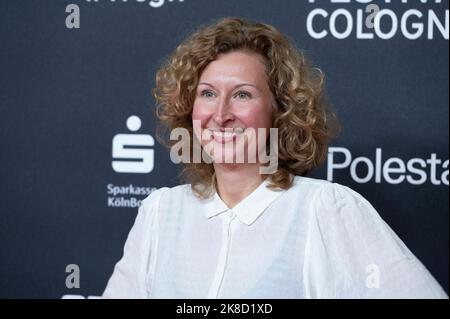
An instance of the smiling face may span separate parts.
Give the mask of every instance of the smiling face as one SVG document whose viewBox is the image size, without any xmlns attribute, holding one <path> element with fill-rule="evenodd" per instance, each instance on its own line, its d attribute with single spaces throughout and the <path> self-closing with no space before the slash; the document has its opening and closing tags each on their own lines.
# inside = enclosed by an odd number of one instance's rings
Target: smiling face
<svg viewBox="0 0 450 319">
<path fill-rule="evenodd" d="M 250 133 L 255 131 L 258 135 L 258 128 L 268 131 L 272 123 L 273 97 L 269 87 L 265 66 L 261 57 L 254 53 L 237 51 L 219 55 L 217 59 L 209 63 L 201 75 L 197 89 L 191 118 L 201 124 L 198 130 L 194 122 L 194 132 L 204 148 L 212 147 L 223 150 L 219 158 L 216 151 L 212 157 L 215 162 L 223 160 L 223 156 L 236 156 L 236 149 L 232 146 L 243 142 L 247 151 Z M 258 150 L 264 145 L 258 145 Z M 265 144 L 265 140 L 258 144 Z M 207 138 L 211 136 L 211 141 Z"/>
</svg>

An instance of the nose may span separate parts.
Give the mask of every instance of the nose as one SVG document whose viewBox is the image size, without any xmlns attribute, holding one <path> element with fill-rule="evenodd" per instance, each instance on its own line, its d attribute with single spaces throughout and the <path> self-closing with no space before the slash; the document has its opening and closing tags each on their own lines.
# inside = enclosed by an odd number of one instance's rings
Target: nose
<svg viewBox="0 0 450 319">
<path fill-rule="evenodd" d="M 221 126 L 223 126 L 227 123 L 234 120 L 234 116 L 230 109 L 230 104 L 227 98 L 224 98 L 219 101 L 219 104 L 214 115 L 214 121 Z"/>
</svg>

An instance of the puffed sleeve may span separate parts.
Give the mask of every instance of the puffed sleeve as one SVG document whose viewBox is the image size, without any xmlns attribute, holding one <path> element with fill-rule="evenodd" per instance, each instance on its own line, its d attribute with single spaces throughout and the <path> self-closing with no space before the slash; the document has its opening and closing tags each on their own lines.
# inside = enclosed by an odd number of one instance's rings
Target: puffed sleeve
<svg viewBox="0 0 450 319">
<path fill-rule="evenodd" d="M 382 219 L 370 203 L 359 194 L 348 187 L 334 183 L 325 183 L 317 193 L 313 206 L 314 213 L 310 219 L 304 270 L 306 296 L 313 298 L 448 298 L 444 291 L 425 267 L 412 253 L 386 223 Z"/>
<path fill-rule="evenodd" d="M 147 198 L 143 200 L 137 215 L 133 226 L 129 233 L 123 249 L 123 256 L 114 267 L 114 271 L 108 282 L 102 298 L 126 299 L 130 298 L 137 299 L 147 298 L 148 296 L 146 279 L 150 260 L 152 236 L 154 238 L 155 227 L 154 227 L 156 211 L 159 203 L 159 199 L 164 188 L 162 188 L 152 192 Z"/>
</svg>

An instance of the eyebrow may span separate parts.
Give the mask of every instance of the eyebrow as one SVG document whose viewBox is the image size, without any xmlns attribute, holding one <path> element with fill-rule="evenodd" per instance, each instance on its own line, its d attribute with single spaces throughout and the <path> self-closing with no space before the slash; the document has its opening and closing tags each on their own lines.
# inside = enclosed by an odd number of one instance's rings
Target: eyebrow
<svg viewBox="0 0 450 319">
<path fill-rule="evenodd" d="M 232 89 L 234 89 L 244 86 L 249 86 L 253 87 L 258 90 L 258 89 L 254 84 L 246 83 L 242 83 L 237 85 Z M 214 85 L 211 84 L 206 82 L 201 82 L 197 85 L 204 85 L 211 86 L 209 87 L 215 88 Z"/>
</svg>

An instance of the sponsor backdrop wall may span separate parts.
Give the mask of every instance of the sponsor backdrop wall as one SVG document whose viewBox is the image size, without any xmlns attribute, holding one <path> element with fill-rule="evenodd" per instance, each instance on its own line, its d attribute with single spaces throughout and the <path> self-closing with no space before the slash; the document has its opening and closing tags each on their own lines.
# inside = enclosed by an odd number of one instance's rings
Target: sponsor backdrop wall
<svg viewBox="0 0 450 319">
<path fill-rule="evenodd" d="M 187 34 L 200 25 L 224 16 L 240 16 L 273 24 L 287 34 L 326 75 L 328 95 L 342 122 L 343 132 L 331 145 L 327 162 L 308 176 L 331 180 L 351 187 L 367 198 L 406 244 L 426 266 L 448 292 L 449 247 L 448 144 L 449 124 L 448 67 L 449 1 L 388 1 L 210 0 L 46 1 L 16 0 L 0 2 L 0 292 L 0 297 L 31 297 L 60 298 L 65 295 L 96 296 L 101 294 L 116 262 L 121 257 L 123 245 L 136 215 L 138 205 L 154 188 L 176 185 L 179 167 L 171 162 L 168 151 L 155 140 L 154 103 L 151 92 L 158 66 Z"/>
</svg>

